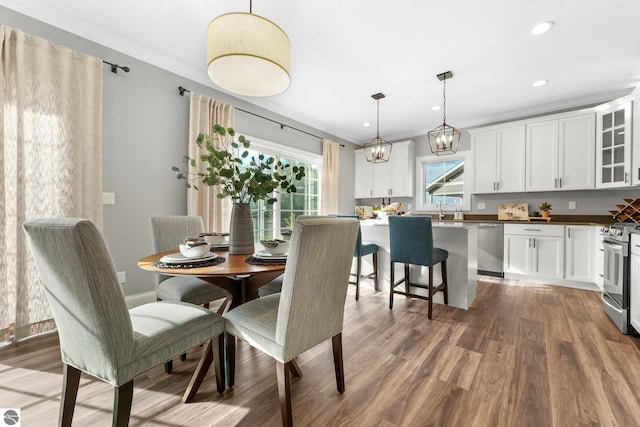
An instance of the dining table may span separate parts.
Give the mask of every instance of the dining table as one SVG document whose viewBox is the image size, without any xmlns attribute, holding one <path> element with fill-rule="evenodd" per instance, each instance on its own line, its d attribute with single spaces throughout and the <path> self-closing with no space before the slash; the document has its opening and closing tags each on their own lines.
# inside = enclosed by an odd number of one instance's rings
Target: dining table
<svg viewBox="0 0 640 427">
<path fill-rule="evenodd" d="M 177 253 L 177 250 L 170 250 L 146 256 L 138 261 L 138 265 L 141 269 L 161 274 L 177 276 L 192 276 L 197 277 L 227 291 L 230 299 L 229 310 L 258 297 L 258 289 L 271 281 L 283 273 L 285 268 L 284 263 L 272 264 L 253 264 L 246 261 L 253 256 L 250 254 L 230 254 L 226 251 L 215 251 L 220 256 L 226 259 L 222 262 L 214 265 L 204 266 L 185 267 L 177 265 L 173 268 L 166 266 L 159 267 L 157 263 L 165 256 Z"/>
<path fill-rule="evenodd" d="M 162 274 L 177 276 L 195 276 L 227 291 L 230 299 L 227 310 L 230 310 L 248 301 L 258 298 L 258 289 L 284 273 L 285 263 L 248 263 L 258 261 L 252 254 L 230 254 L 226 251 L 215 251 L 219 256 L 224 258 L 224 261 L 214 265 L 202 266 L 189 266 L 188 261 L 183 265 L 178 264 L 173 266 L 161 263 L 163 257 L 176 254 L 178 250 L 169 250 L 144 257 L 138 261 L 138 266 L 144 270 Z M 207 369 L 200 369 L 204 365 L 209 366 L 213 358 L 213 348 L 209 344 L 205 349 L 194 375 L 184 394 L 183 402 L 190 401 L 206 375 Z M 294 359 L 291 373 L 298 377 L 302 377 L 302 372 Z M 230 382 L 228 386 L 234 386 Z"/>
</svg>

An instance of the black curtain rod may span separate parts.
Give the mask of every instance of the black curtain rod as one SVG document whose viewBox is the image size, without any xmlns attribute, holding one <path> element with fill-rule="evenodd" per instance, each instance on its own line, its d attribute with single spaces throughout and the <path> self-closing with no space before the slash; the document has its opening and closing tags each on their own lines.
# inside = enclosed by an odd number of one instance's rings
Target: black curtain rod
<svg viewBox="0 0 640 427">
<path fill-rule="evenodd" d="M 246 113 L 280 125 L 280 128 L 283 129 L 286 127 L 308 135 L 322 140 L 324 138 L 308 132 L 279 122 L 270 118 L 236 107 L 235 109 Z M 181 96 L 183 97 L 185 92 L 189 92 L 191 91 L 179 85 L 178 89 Z M 345 147 L 345 144 L 340 144 L 340 147 Z"/>
<path fill-rule="evenodd" d="M 117 73 L 118 69 L 122 69 L 123 71 L 127 73 L 130 72 L 130 68 L 126 66 L 122 66 L 118 64 L 111 63 L 107 61 L 103 60 L 103 63 L 107 64 L 111 66 L 111 72 L 116 73 Z"/>
</svg>

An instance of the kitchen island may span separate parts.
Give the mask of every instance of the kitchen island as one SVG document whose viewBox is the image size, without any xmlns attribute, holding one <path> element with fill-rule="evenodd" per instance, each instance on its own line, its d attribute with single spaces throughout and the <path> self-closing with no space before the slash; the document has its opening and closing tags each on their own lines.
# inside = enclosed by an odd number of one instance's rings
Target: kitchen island
<svg viewBox="0 0 640 427">
<path fill-rule="evenodd" d="M 477 281 L 477 270 L 478 224 L 459 222 L 442 222 L 434 221 L 432 225 L 434 246 L 447 250 L 450 254 L 447 263 L 449 305 L 467 310 L 475 298 Z M 390 286 L 390 247 L 388 221 L 384 220 L 373 219 L 361 221 L 362 240 L 375 243 L 380 247 L 378 255 L 378 278 L 380 290 L 388 293 Z M 412 283 L 428 284 L 428 268 L 420 266 L 411 266 L 410 273 Z M 434 269 L 434 285 L 441 283 L 441 269 L 438 264 Z M 395 268 L 396 279 L 400 279 L 403 275 L 403 269 L 402 264 L 396 263 Z M 442 294 L 440 291 L 434 298 L 434 302 L 443 303 Z M 373 267 L 365 264 L 362 271 L 368 271 Z"/>
</svg>

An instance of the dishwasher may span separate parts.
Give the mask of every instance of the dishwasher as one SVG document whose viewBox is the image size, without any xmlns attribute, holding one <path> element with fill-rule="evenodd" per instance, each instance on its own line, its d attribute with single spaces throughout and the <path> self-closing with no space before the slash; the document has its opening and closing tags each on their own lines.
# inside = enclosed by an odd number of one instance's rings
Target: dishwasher
<svg viewBox="0 0 640 427">
<path fill-rule="evenodd" d="M 484 223 L 478 225 L 478 274 L 499 277 L 504 277 L 503 265 L 504 245 L 504 224 L 494 224 Z"/>
</svg>

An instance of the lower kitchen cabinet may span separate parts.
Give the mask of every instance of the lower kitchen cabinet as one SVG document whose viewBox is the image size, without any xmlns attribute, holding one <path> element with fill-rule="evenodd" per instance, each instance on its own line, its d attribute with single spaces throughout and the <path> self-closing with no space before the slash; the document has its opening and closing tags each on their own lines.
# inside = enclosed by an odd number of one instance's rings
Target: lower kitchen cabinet
<svg viewBox="0 0 640 427">
<path fill-rule="evenodd" d="M 564 226 L 554 225 L 532 225 L 506 224 L 504 228 L 504 272 L 522 275 L 534 275 L 538 277 L 563 279 L 564 273 Z"/>
<path fill-rule="evenodd" d="M 565 268 L 565 279 L 570 280 L 588 282 L 592 282 L 594 278 L 594 272 L 596 252 L 595 243 L 595 231 L 596 227 L 584 225 L 567 225 L 565 228 L 565 245 L 566 249 Z"/>
<path fill-rule="evenodd" d="M 637 332 L 640 332 L 640 235 L 632 234 L 631 237 L 630 273 L 630 323 Z"/>
</svg>

